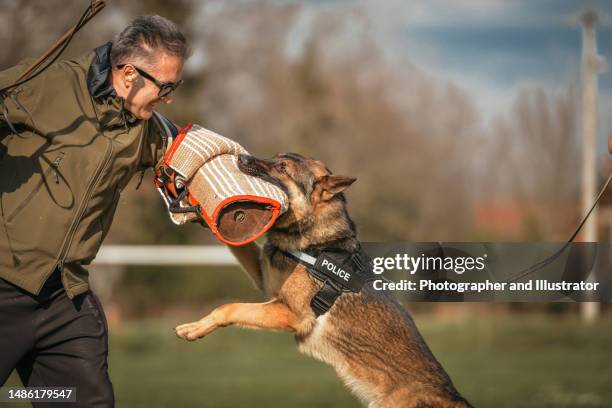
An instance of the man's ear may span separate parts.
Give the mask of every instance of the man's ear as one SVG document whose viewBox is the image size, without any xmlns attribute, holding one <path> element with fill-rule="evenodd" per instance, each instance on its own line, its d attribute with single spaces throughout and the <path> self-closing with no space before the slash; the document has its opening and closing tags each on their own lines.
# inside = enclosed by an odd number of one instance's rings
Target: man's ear
<svg viewBox="0 0 612 408">
<path fill-rule="evenodd" d="M 136 71 L 132 66 L 128 64 L 123 67 L 120 71 L 123 75 L 123 83 L 126 88 L 129 88 L 133 83 L 136 79 L 138 75 Z"/>
<path fill-rule="evenodd" d="M 320 201 L 328 201 L 336 195 L 342 192 L 347 189 L 350 185 L 356 181 L 356 178 L 344 176 L 336 175 L 325 175 L 318 178 L 315 182 L 315 192 L 320 192 Z"/>
</svg>

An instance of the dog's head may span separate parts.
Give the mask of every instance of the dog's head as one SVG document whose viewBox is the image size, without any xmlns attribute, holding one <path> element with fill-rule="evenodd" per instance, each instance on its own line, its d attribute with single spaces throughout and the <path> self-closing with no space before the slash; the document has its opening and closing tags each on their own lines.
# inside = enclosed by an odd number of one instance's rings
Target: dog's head
<svg viewBox="0 0 612 408">
<path fill-rule="evenodd" d="M 299 223 L 325 213 L 339 202 L 343 210 L 345 201 L 342 192 L 352 184 L 356 179 L 351 177 L 333 175 L 323 162 L 313 159 L 307 158 L 295 153 L 286 153 L 277 155 L 271 159 L 266 160 L 247 155 L 240 155 L 238 162 L 239 169 L 246 174 L 257 177 L 279 186 L 287 195 L 289 203 L 288 210 L 276 222 L 276 227 L 283 228 L 295 223 Z"/>
</svg>

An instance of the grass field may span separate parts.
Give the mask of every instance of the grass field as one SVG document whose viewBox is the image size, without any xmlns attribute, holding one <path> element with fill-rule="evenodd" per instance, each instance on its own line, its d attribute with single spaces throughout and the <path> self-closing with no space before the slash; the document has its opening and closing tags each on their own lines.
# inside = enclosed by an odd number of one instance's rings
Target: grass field
<svg viewBox="0 0 612 408">
<path fill-rule="evenodd" d="M 250 331 L 233 328 L 222 329 L 199 342 L 189 343 L 176 339 L 171 330 L 175 322 L 141 321 L 126 324 L 112 331 L 110 365 L 118 407 L 354 407 L 360 405 L 342 385 L 331 368 L 298 353 L 292 337 L 288 334 Z M 458 389 L 477 407 L 612 407 L 612 318 L 608 317 L 591 326 L 585 325 L 576 319 L 541 315 L 491 316 L 453 322 L 434 321 L 425 314 L 416 318 L 419 327 L 434 353 L 449 373 Z"/>
</svg>

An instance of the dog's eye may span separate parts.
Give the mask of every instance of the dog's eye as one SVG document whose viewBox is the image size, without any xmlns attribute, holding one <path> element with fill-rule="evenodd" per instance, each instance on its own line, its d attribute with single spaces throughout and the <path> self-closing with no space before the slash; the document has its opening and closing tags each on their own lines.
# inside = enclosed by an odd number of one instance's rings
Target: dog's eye
<svg viewBox="0 0 612 408">
<path fill-rule="evenodd" d="M 286 162 L 281 162 L 276 165 L 276 168 L 279 172 L 284 173 L 286 172 Z"/>
</svg>

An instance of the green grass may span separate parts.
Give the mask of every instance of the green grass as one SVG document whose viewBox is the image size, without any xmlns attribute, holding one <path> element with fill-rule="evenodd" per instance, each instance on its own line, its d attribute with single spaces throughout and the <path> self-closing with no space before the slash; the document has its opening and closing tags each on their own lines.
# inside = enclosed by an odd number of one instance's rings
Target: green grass
<svg viewBox="0 0 612 408">
<path fill-rule="evenodd" d="M 140 321 L 112 329 L 110 363 L 118 407 L 352 407 L 360 405 L 343 386 L 331 368 L 298 353 L 292 335 L 231 328 L 221 329 L 199 342 L 189 343 L 174 338 L 172 327 L 176 322 Z M 428 315 L 419 315 L 415 320 L 435 355 L 446 369 L 462 394 L 478 407 L 612 407 L 612 319 L 608 317 L 593 325 L 583 325 L 578 319 L 539 315 L 485 316 L 462 321 L 439 321 Z"/>
<path fill-rule="evenodd" d="M 591 326 L 583 324 L 579 320 L 539 315 L 533 316 L 524 316 L 483 318 L 452 324 L 428 323 L 421 319 L 416 319 L 433 352 L 448 371 L 456 386 L 474 405 L 484 407 L 612 407 L 612 322 L 609 317 Z"/>
<path fill-rule="evenodd" d="M 174 338 L 171 323 L 161 328 L 158 323 L 131 324 L 122 334 L 113 337 L 112 344 L 111 373 L 120 404 L 131 407 L 149 407 L 152 400 L 159 406 L 196 407 L 283 406 L 321 407 L 332 406 L 355 406 L 354 400 L 343 388 L 332 369 L 298 353 L 292 336 L 286 333 L 258 332 L 235 328 L 222 329 L 199 341 L 190 343 Z"/>
</svg>

